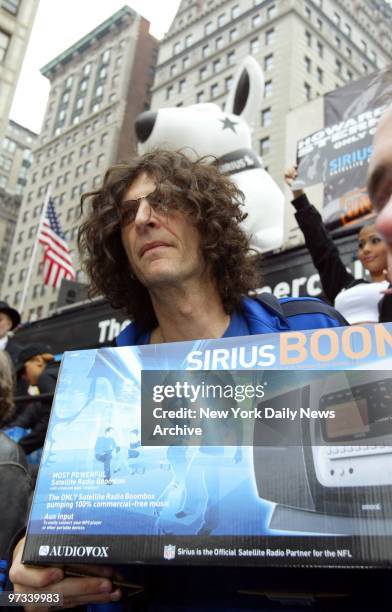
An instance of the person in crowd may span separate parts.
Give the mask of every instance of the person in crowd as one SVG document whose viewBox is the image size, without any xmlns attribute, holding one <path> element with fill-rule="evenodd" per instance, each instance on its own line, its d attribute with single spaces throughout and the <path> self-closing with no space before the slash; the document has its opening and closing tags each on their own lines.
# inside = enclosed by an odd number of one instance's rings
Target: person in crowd
<svg viewBox="0 0 392 612">
<path fill-rule="evenodd" d="M 1 519 L 0 532 L 0 559 L 4 559 L 5 554 L 12 539 L 25 523 L 32 493 L 32 483 L 30 478 L 24 453 L 20 446 L 8 438 L 4 433 L 0 432 L 0 515 Z M 6 351 L 0 351 L 0 423 L 5 422 L 13 410 L 13 392 L 14 384 L 11 360 Z"/>
<path fill-rule="evenodd" d="M 344 319 L 330 306 L 314 298 L 295 298 L 291 302 L 301 316 L 286 316 L 279 301 L 250 295 L 259 282 L 249 250 L 249 242 L 239 224 L 245 218 L 242 209 L 243 195 L 229 179 L 220 173 L 217 166 L 204 160 L 192 161 L 181 153 L 157 150 L 124 163 L 115 165 L 106 172 L 102 187 L 81 197 L 83 205 L 90 204 L 79 234 L 79 244 L 91 282 L 92 294 L 104 295 L 114 307 L 123 308 L 133 321 L 117 337 L 117 345 L 122 346 L 238 336 L 287 331 L 297 324 L 297 329 L 313 329 L 317 327 L 336 327 L 344 324 Z M 101 570 L 99 578 L 67 578 L 61 568 L 27 568 L 20 563 L 23 539 L 16 546 L 10 576 L 16 592 L 25 592 L 33 588 L 63 593 L 65 608 L 85 603 L 101 603 L 119 600 L 121 593 L 107 578 L 110 569 Z"/>
<path fill-rule="evenodd" d="M 15 309 L 11 307 L 4 301 L 0 301 L 0 350 L 6 350 L 15 364 L 21 347 L 15 341 L 9 334 L 20 324 L 21 318 L 19 313 Z"/>
<path fill-rule="evenodd" d="M 9 429 L 19 427 L 30 432 L 17 440 L 27 455 L 43 446 L 49 419 L 53 395 L 56 383 L 56 378 L 53 374 L 46 372 L 47 365 L 54 359 L 49 346 L 43 343 L 29 344 L 21 350 L 15 367 L 17 376 L 16 393 L 17 398 L 21 398 L 18 404 L 18 408 L 2 427 Z M 44 396 L 30 401 L 26 401 L 29 395 L 35 395 Z"/>
<path fill-rule="evenodd" d="M 348 271 L 332 238 L 323 223 L 321 216 L 315 207 L 310 204 L 305 192 L 301 189 L 294 189 L 292 203 L 296 210 L 295 216 L 299 226 L 304 235 L 306 244 L 314 264 L 320 275 L 321 285 L 326 296 L 335 307 L 347 320 L 351 324 L 392 321 L 392 296 L 386 295 L 389 284 L 386 274 L 388 249 L 385 241 L 377 229 L 375 223 L 363 226 L 358 235 L 357 255 L 363 266 L 369 272 L 370 282 L 364 279 L 356 280 L 352 273 Z M 292 167 L 285 172 L 285 179 L 290 189 L 297 176 L 297 167 Z"/>
<path fill-rule="evenodd" d="M 392 104 L 380 119 L 376 132 L 373 144 L 373 150 L 369 165 L 368 182 L 368 192 L 374 209 L 378 214 L 376 224 L 376 228 L 383 237 L 387 245 L 388 251 L 388 279 L 392 284 L 392 144 Z"/>
</svg>

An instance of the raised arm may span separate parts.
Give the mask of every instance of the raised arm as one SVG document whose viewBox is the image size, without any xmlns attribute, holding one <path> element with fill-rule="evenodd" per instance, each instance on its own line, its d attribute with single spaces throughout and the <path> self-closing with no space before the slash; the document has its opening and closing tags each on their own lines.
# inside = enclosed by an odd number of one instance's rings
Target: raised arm
<svg viewBox="0 0 392 612">
<path fill-rule="evenodd" d="M 324 224 L 321 216 L 317 210 L 309 201 L 305 193 L 302 189 L 298 190 L 292 188 L 292 184 L 297 175 L 297 170 L 295 166 L 286 171 L 285 176 L 285 181 L 292 191 L 293 197 L 292 204 L 296 210 L 295 216 L 299 226 L 304 235 L 306 245 L 311 256 L 314 265 L 319 273 L 323 290 L 328 299 L 333 303 L 337 294 L 354 280 L 354 276 L 346 270 L 345 266 L 341 259 L 339 252 Z"/>
</svg>

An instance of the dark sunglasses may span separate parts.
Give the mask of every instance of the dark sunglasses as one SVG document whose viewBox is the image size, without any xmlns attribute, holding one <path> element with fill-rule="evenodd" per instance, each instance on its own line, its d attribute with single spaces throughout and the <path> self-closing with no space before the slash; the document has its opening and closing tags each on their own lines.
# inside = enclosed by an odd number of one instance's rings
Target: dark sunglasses
<svg viewBox="0 0 392 612">
<path fill-rule="evenodd" d="M 150 207 L 151 211 L 162 214 L 167 214 L 170 209 L 176 209 L 179 205 L 178 195 L 184 191 L 175 185 L 165 184 L 159 184 L 153 192 L 145 196 L 143 195 L 136 199 L 128 199 L 121 202 L 118 206 L 118 210 L 120 217 L 120 224 L 125 225 L 134 222 L 142 200 L 146 200 Z"/>
</svg>

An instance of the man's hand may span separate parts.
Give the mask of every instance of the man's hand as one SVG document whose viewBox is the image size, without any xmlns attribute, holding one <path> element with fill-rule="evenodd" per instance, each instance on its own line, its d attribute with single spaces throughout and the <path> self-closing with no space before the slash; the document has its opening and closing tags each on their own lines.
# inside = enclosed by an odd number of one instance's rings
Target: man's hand
<svg viewBox="0 0 392 612">
<path fill-rule="evenodd" d="M 285 181 L 288 186 L 292 191 L 293 197 L 294 199 L 298 197 L 303 194 L 304 194 L 304 190 L 302 189 L 292 189 L 292 185 L 294 180 L 296 179 L 298 175 L 297 166 L 292 166 L 286 170 L 284 177 Z"/>
<path fill-rule="evenodd" d="M 15 593 L 36 593 L 45 592 L 63 595 L 63 608 L 70 608 L 80 605 L 107 603 L 118 601 L 121 597 L 121 590 L 114 589 L 110 579 L 113 574 L 112 568 L 101 566 L 79 566 L 79 570 L 88 573 L 92 571 L 100 576 L 82 577 L 65 577 L 64 570 L 59 567 L 51 567 L 41 568 L 22 565 L 21 558 L 25 537 L 17 543 L 14 551 L 13 562 L 9 572 L 10 579 L 14 586 Z M 31 608 L 26 606 L 25 611 L 36 611 L 37 607 Z M 41 607 L 41 611 L 50 609 Z"/>
</svg>

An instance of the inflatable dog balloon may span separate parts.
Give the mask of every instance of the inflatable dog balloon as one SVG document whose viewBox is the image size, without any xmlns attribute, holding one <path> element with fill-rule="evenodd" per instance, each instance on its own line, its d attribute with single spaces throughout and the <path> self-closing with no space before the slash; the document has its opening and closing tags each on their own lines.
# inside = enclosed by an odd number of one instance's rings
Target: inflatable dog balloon
<svg viewBox="0 0 392 612">
<path fill-rule="evenodd" d="M 156 111 L 147 111 L 139 115 L 134 124 L 139 143 L 139 152 L 144 153 L 156 147 L 172 150 L 182 150 L 191 157 L 200 157 L 206 155 L 212 155 L 219 159 L 221 172 L 229 175 L 245 196 L 245 211 L 249 214 L 243 222 L 243 227 L 250 239 L 251 247 L 259 251 L 266 251 L 280 247 L 283 241 L 283 220 L 284 198 L 282 193 L 271 177 L 262 167 L 261 161 L 251 147 L 251 126 L 259 115 L 263 95 L 264 85 L 262 70 L 254 58 L 249 56 L 242 63 L 234 78 L 233 87 L 229 95 L 224 113 L 215 103 L 198 104 L 185 107 L 163 108 Z"/>
</svg>

